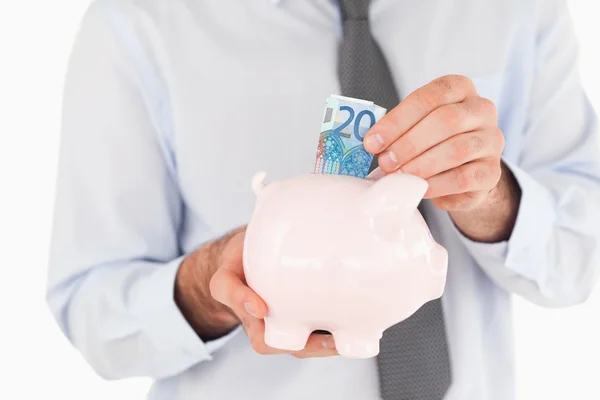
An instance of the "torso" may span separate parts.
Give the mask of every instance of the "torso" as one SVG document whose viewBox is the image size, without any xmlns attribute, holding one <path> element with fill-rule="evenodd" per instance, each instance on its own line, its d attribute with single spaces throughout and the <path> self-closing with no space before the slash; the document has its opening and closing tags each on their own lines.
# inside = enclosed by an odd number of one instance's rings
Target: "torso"
<svg viewBox="0 0 600 400">
<path fill-rule="evenodd" d="M 171 112 L 171 139 L 178 180 L 187 211 L 182 243 L 184 252 L 195 248 L 202 242 L 248 222 L 255 202 L 249 181 L 255 172 L 265 170 L 272 181 L 312 171 L 325 98 L 340 91 L 336 73 L 337 49 L 340 31 L 338 7 L 332 2 L 321 0 L 286 0 L 277 8 L 265 0 L 221 0 L 217 2 L 196 0 L 144 0 L 134 7 L 130 1 L 120 1 L 123 14 L 132 19 L 156 75 L 156 82 L 169 97 L 164 100 Z M 505 158 L 516 158 L 525 119 L 527 92 L 533 73 L 530 69 L 535 49 L 536 4 L 532 1 L 422 0 L 418 2 L 373 0 L 371 10 L 372 29 L 390 65 L 401 98 L 439 76 L 459 73 L 473 79 L 480 94 L 493 100 L 499 109 L 500 124 L 506 136 Z M 171 379 L 155 383 L 153 399 L 341 399 L 376 400 L 378 395 L 376 360 L 321 359 L 297 360 L 288 356 L 265 357 L 254 354 L 243 334 L 238 335 L 214 355 L 214 361 L 203 363 Z M 428 223 L 436 240 L 450 250 L 449 275 L 444 301 L 455 381 L 447 399 L 476 400 L 512 398 L 512 348 L 509 295 L 494 285 L 473 261 L 452 232 L 448 216 L 428 206 Z M 155 104 L 155 112 L 162 115 L 164 104 Z"/>
</svg>

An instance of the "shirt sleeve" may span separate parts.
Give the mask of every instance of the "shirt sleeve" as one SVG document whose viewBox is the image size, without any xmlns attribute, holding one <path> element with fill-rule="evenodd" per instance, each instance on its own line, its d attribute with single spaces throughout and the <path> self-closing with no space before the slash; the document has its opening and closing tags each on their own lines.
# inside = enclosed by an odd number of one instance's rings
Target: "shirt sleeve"
<svg viewBox="0 0 600 400">
<path fill-rule="evenodd" d="M 176 177 L 159 138 L 164 134 L 167 104 L 154 101 L 156 88 L 148 84 L 151 71 L 134 58 L 142 56 L 141 48 L 129 46 L 136 40 L 126 31 L 116 32 L 108 2 L 95 2 L 85 14 L 70 57 L 64 92 L 61 142 L 46 300 L 62 331 L 98 374 L 108 379 L 141 376 L 160 378 L 175 375 L 195 364 L 212 358 L 212 353 L 238 332 L 204 344 L 187 323 L 174 301 L 174 280 L 182 258 L 178 234 L 181 228 L 183 205 Z"/>
<path fill-rule="evenodd" d="M 500 286 L 537 304 L 548 307 L 561 307 L 580 303 L 588 297 L 597 279 L 600 268 L 600 161 L 597 118 L 580 83 L 577 67 L 578 46 L 565 0 L 543 1 L 538 34 L 535 77 L 528 109 L 528 121 L 520 139 L 522 143 L 521 153 L 516 161 L 505 161 L 521 188 L 522 196 L 514 229 L 509 241 L 490 244 L 472 242 L 457 230 L 457 234 L 481 268 Z"/>
</svg>

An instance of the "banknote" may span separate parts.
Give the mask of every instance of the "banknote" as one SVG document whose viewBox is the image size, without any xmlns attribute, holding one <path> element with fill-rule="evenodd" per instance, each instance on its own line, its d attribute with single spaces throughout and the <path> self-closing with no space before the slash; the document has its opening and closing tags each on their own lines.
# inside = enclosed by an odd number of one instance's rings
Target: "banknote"
<svg viewBox="0 0 600 400">
<path fill-rule="evenodd" d="M 314 168 L 314 173 L 321 174 L 337 174 L 348 175 L 362 178 L 366 178 L 374 156 L 364 149 L 363 142 L 364 136 L 369 129 L 386 113 L 386 109 L 377 105 L 370 101 L 336 95 L 332 95 L 327 98 L 321 128 Z"/>
</svg>

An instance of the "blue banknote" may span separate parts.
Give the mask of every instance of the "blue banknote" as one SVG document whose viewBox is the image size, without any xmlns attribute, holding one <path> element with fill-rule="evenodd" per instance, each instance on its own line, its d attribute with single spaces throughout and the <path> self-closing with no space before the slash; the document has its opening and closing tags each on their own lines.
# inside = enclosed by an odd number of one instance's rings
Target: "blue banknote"
<svg viewBox="0 0 600 400">
<path fill-rule="evenodd" d="M 367 131 L 386 113 L 386 109 L 379 106 L 370 101 L 335 95 L 331 95 L 326 101 L 314 169 L 314 173 L 321 174 L 339 174 L 365 178 L 369 171 L 374 156 L 364 149 L 363 140 Z"/>
</svg>

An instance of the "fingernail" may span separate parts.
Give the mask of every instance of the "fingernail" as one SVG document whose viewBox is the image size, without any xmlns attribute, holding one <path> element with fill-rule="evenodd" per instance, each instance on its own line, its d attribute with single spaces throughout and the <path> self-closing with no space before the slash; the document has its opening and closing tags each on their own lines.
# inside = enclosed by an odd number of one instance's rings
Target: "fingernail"
<svg viewBox="0 0 600 400">
<path fill-rule="evenodd" d="M 378 162 L 380 166 L 384 169 L 391 170 L 397 167 L 398 163 L 398 159 L 396 155 L 393 151 L 392 152 L 391 150 L 384 153 L 378 157 Z"/>
<path fill-rule="evenodd" d="M 257 317 L 257 313 L 255 305 L 251 302 L 245 302 L 244 305 L 245 308 L 248 313 L 254 317 Z"/>
<path fill-rule="evenodd" d="M 329 336 L 322 341 L 322 347 L 328 349 L 335 349 L 335 342 L 333 337 L 331 336 Z"/>
<path fill-rule="evenodd" d="M 366 137 L 364 142 L 364 146 L 367 151 L 374 153 L 376 153 L 382 150 L 384 146 L 384 142 L 382 137 L 379 133 L 375 133 Z"/>
</svg>

